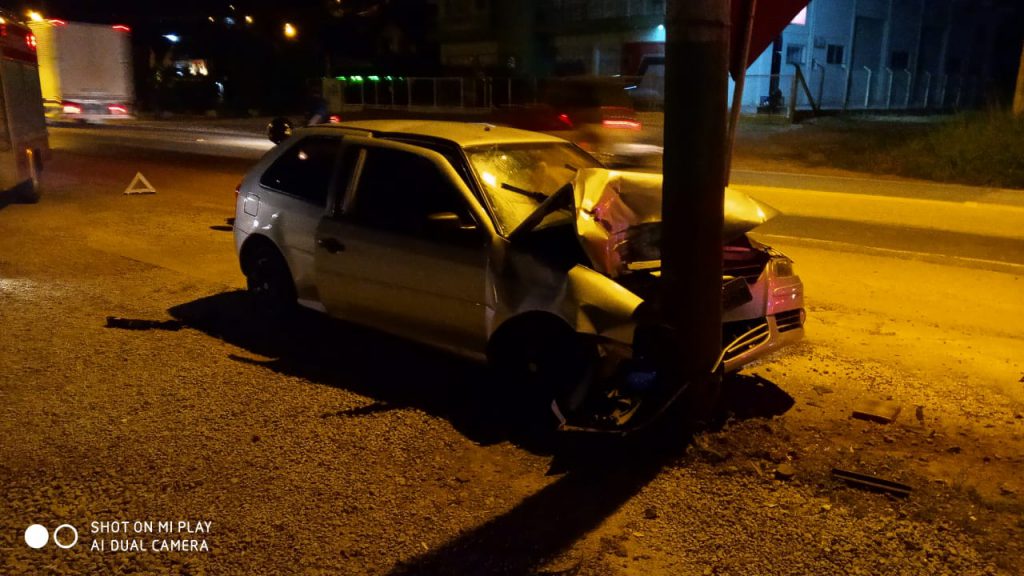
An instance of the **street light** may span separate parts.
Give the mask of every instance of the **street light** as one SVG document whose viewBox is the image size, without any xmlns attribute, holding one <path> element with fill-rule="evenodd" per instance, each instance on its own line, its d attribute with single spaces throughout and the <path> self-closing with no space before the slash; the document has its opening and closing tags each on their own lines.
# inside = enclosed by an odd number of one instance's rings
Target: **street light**
<svg viewBox="0 0 1024 576">
<path fill-rule="evenodd" d="M 297 35 L 297 30 L 291 23 L 285 22 L 283 29 L 284 36 L 289 39 L 294 39 Z"/>
<path fill-rule="evenodd" d="M 162 36 L 173 44 L 173 43 L 177 43 L 180 41 L 180 37 L 176 34 L 166 34 Z"/>
<path fill-rule="evenodd" d="M 29 10 L 27 14 L 30 20 L 36 22 L 40 22 L 44 20 L 43 16 L 38 12 L 33 10 Z"/>
<path fill-rule="evenodd" d="M 254 21 L 252 16 L 248 15 L 247 14 L 244 18 L 246 24 L 253 24 Z"/>
</svg>

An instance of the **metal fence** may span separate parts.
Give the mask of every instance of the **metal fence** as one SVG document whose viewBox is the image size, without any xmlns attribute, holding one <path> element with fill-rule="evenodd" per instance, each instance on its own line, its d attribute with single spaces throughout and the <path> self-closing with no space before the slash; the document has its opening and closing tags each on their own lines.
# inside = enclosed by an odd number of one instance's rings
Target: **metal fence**
<svg viewBox="0 0 1024 576">
<path fill-rule="evenodd" d="M 415 109 L 428 108 L 487 109 L 503 106 L 536 102 L 537 78 L 465 77 L 433 77 L 347 76 L 323 79 L 323 93 L 331 109 L 338 110 L 349 108 L 402 108 Z"/>
<path fill-rule="evenodd" d="M 803 82 L 799 80 L 795 71 L 777 75 L 747 75 L 742 109 L 746 112 L 769 112 L 784 113 L 792 108 L 792 99 L 796 100 L 795 109 L 802 110 L 903 111 L 949 110 L 980 107 L 983 103 L 984 86 L 979 78 L 954 75 L 933 75 L 927 72 L 917 73 L 907 70 L 836 67 L 815 65 L 809 71 L 803 71 Z"/>
<path fill-rule="evenodd" d="M 793 110 L 909 111 L 946 110 L 977 107 L 983 104 L 984 86 L 978 78 L 913 72 L 904 70 L 839 67 L 814 64 L 807 71 L 791 66 L 786 73 L 774 75 L 748 74 L 743 97 L 743 111 L 749 113 L 786 113 Z M 429 109 L 485 110 L 508 105 L 520 105 L 536 102 L 540 80 L 535 78 L 485 77 L 429 77 L 343 76 L 323 79 L 323 93 L 333 111 L 357 108 Z M 636 101 L 638 109 L 659 110 L 663 108 L 663 97 L 644 93 L 643 101 Z"/>
</svg>

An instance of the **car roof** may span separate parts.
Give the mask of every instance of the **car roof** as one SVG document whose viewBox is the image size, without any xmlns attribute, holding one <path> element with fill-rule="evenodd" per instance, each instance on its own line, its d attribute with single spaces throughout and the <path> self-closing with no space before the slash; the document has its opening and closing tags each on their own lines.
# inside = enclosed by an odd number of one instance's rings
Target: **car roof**
<svg viewBox="0 0 1024 576">
<path fill-rule="evenodd" d="M 468 148 L 481 145 L 527 143 L 566 143 L 563 139 L 541 133 L 489 124 L 447 121 L 408 119 L 396 119 L 394 120 L 364 120 L 317 126 L 325 130 L 352 129 L 369 132 L 376 136 L 383 137 L 410 136 L 444 140 L 452 142 L 463 148 Z"/>
</svg>

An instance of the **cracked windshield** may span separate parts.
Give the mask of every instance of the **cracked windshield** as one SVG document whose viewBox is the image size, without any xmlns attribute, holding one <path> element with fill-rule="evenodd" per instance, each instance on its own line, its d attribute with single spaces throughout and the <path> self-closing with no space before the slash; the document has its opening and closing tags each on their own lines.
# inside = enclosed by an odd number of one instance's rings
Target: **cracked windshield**
<svg viewBox="0 0 1024 576">
<path fill-rule="evenodd" d="M 599 166 L 596 161 L 571 146 L 558 144 L 543 145 L 530 144 L 526 145 L 491 145 L 470 150 L 468 154 L 472 166 L 484 187 L 485 195 L 503 234 L 508 235 L 531 214 L 548 197 L 574 178 L 578 169 Z M 566 219 L 570 214 L 563 210 L 548 215 L 539 227 L 543 227 Z"/>
</svg>

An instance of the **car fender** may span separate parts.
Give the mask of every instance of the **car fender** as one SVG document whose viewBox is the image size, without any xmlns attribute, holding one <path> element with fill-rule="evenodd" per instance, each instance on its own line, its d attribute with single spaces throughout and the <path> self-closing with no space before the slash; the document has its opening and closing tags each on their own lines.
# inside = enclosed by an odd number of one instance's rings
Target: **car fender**
<svg viewBox="0 0 1024 576">
<path fill-rule="evenodd" d="M 641 298 L 610 278 L 578 263 L 567 271 L 554 270 L 531 255 L 513 250 L 499 250 L 488 262 L 486 289 L 487 307 L 491 313 L 488 319 L 488 334 L 493 335 L 509 320 L 530 313 L 543 313 L 558 318 L 577 333 L 610 339 L 627 345 L 631 344 L 635 326 L 634 313 L 642 302 Z"/>
</svg>

